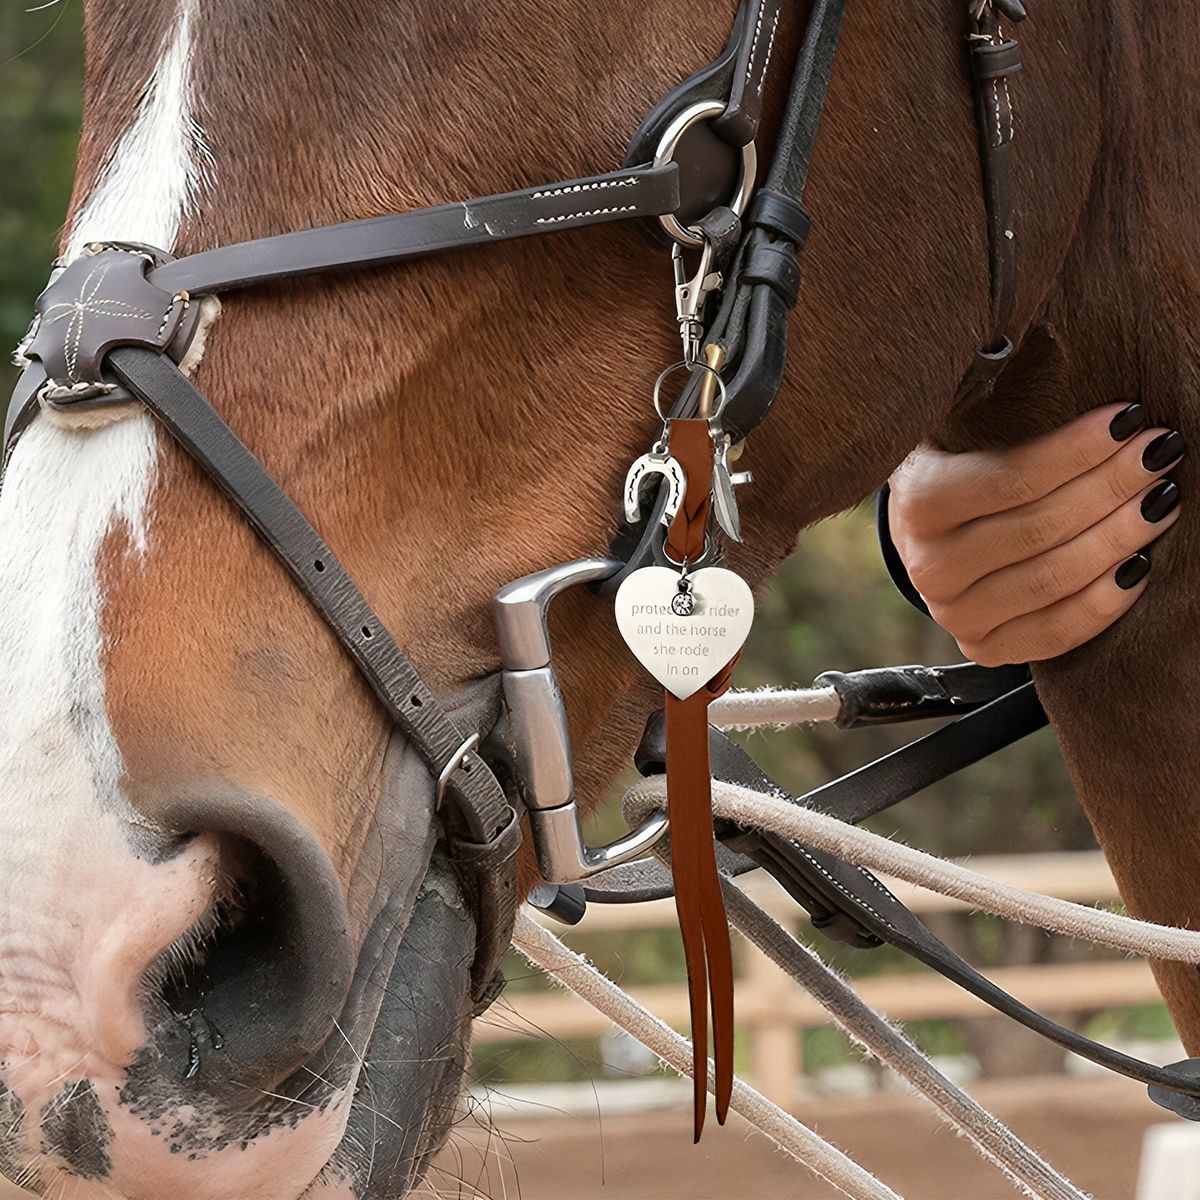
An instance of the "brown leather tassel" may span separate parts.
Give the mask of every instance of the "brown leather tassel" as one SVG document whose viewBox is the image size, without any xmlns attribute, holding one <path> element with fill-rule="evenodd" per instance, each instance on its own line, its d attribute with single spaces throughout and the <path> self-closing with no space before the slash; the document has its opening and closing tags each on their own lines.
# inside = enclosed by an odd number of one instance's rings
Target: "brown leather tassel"
<svg viewBox="0 0 1200 1200">
<path fill-rule="evenodd" d="M 718 1122 L 724 1124 L 732 1093 L 734 1037 L 732 952 L 716 860 L 712 818 L 707 711 L 708 705 L 728 688 L 733 665 L 730 661 L 704 687 L 684 701 L 665 693 L 668 804 L 676 904 L 687 967 L 694 1067 L 694 1138 L 699 1142 L 706 1112 L 709 1008 L 711 1004 L 715 1077 L 715 1108 Z M 675 561 L 694 562 L 704 554 L 714 452 L 706 419 L 682 419 L 671 422 L 671 452 L 688 474 L 684 502 L 668 532 L 667 551 Z"/>
<path fill-rule="evenodd" d="M 733 1077 L 733 977 L 731 945 L 717 868 L 712 822 L 707 706 L 728 687 L 732 663 L 708 685 L 683 702 L 666 692 L 667 777 L 672 863 L 676 903 L 687 966 L 694 1063 L 694 1138 L 700 1140 L 706 1107 L 708 1007 L 711 1003 L 715 1073 L 715 1105 L 718 1122 L 723 1125 L 730 1101 Z"/>
</svg>

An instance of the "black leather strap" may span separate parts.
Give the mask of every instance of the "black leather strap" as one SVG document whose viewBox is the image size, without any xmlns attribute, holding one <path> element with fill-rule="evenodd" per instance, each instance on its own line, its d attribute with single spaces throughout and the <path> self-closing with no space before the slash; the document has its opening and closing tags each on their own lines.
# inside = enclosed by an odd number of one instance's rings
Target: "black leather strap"
<svg viewBox="0 0 1200 1200">
<path fill-rule="evenodd" d="M 627 165 L 653 160 L 668 125 L 683 111 L 697 104 L 711 105 L 717 114 L 692 126 L 678 145 L 675 157 L 681 164 L 679 220 L 686 226 L 703 223 L 704 217 L 715 207 L 726 204 L 735 191 L 742 166 L 741 148 L 754 140 L 760 123 L 766 80 L 774 63 L 777 36 L 782 13 L 782 0 L 741 0 L 729 39 L 719 56 L 673 89 L 646 116 L 632 138 L 624 160 Z M 661 229 L 649 227 L 653 236 L 668 241 Z"/>
<path fill-rule="evenodd" d="M 764 242 L 750 246 L 742 262 L 738 276 L 739 282 L 750 286 L 762 284 L 772 288 L 787 309 L 794 307 L 798 297 L 800 282 L 800 271 L 794 250 L 783 242 Z"/>
<path fill-rule="evenodd" d="M 798 253 L 809 230 L 809 221 L 801 204 L 830 81 L 847 0 L 814 0 L 795 70 L 772 164 L 762 194 L 767 197 L 752 207 L 749 220 L 751 229 L 732 271 L 736 286 L 727 290 L 708 337 L 725 349 L 727 401 L 722 416 L 722 425 L 736 441 L 746 436 L 763 421 L 778 391 L 785 367 L 788 313 L 794 301 L 796 288 L 774 259 L 765 258 L 760 247 L 771 244 L 773 255 Z"/>
<path fill-rule="evenodd" d="M 650 161 L 654 158 L 664 132 L 673 119 L 687 107 L 703 102 L 724 103 L 731 92 L 735 60 L 744 35 L 747 19 L 754 0 L 741 0 L 729 39 L 717 58 L 691 75 L 666 94 L 645 116 L 631 138 L 623 163 L 627 167 Z M 732 191 L 731 184 L 739 157 L 731 153 L 726 157 L 729 171 L 718 192 L 714 194 L 713 204 L 724 202 Z"/>
<path fill-rule="evenodd" d="M 775 154 L 765 185 L 767 190 L 787 197 L 797 204 L 802 202 L 804 192 L 832 74 L 847 0 L 814 0 L 804 38 L 794 71 L 788 102 L 778 135 Z"/>
<path fill-rule="evenodd" d="M 476 908 L 477 936 L 475 983 L 480 989 L 490 983 L 508 942 L 516 901 L 515 877 L 508 867 L 520 841 L 519 820 L 495 776 L 455 726 L 315 529 L 201 394 L 168 358 L 152 350 L 121 346 L 108 354 L 107 364 L 236 505 L 319 614 L 370 685 L 396 725 L 426 761 L 432 774 L 443 781 L 444 794 L 461 818 L 468 836 L 451 849 L 459 860 L 472 859 L 472 879 L 496 880 L 487 908 Z M 486 857 L 488 870 L 477 869 Z"/>
<path fill-rule="evenodd" d="M 811 223 L 802 206 L 804 187 L 830 80 L 847 0 L 813 0 L 767 185 L 754 196 L 742 225 L 745 235 L 723 275 L 729 282 L 705 338 L 725 350 L 726 403 L 722 413 L 722 427 L 737 442 L 763 421 L 778 391 L 785 368 L 789 309 L 794 305 L 799 285 L 799 268 L 794 257 L 807 236 Z M 751 55 L 746 37 L 751 12 L 762 14 L 763 26 L 776 20 L 767 7 L 743 0 L 732 37 L 719 58 L 676 88 L 644 121 L 631 145 L 627 161 L 650 156 L 671 116 L 689 103 L 732 94 L 735 59 L 759 61 L 757 50 Z M 594 587 L 601 595 L 614 593 L 629 573 L 656 561 L 661 541 L 656 512 L 632 528 L 620 518 L 609 552 L 628 563 L 625 571 Z M 671 410 L 672 418 L 695 414 L 700 381 L 693 376 Z M 720 196 L 730 195 L 728 183 Z M 659 504 L 666 499 L 660 488 Z"/>
<path fill-rule="evenodd" d="M 713 120 L 713 127 L 725 140 L 736 146 L 745 145 L 755 137 L 761 117 L 764 87 L 772 56 L 781 15 L 782 0 L 750 0 L 742 5 L 746 15 L 735 24 L 738 38 L 726 108 L 722 114 Z"/>
<path fill-rule="evenodd" d="M 839 728 L 847 730 L 873 725 L 958 716 L 975 710 L 1030 682 L 1030 672 L 1027 664 L 984 668 L 970 661 L 943 666 L 910 665 L 868 669 L 852 672 L 823 672 L 815 681 L 816 686 L 832 686 L 840 699 L 840 710 L 835 723 Z"/>
<path fill-rule="evenodd" d="M 914 795 L 942 779 L 1005 748 L 1048 723 L 1032 682 L 1023 684 L 925 736 L 800 797 L 797 802 L 817 809 L 854 825 Z M 713 752 L 713 776 L 732 782 L 742 782 L 751 762 L 740 748 L 729 742 Z M 766 778 L 756 765 L 757 779 Z"/>
<path fill-rule="evenodd" d="M 46 373 L 41 363 L 32 359 L 19 376 L 7 408 L 4 427 L 4 442 L 3 461 L 5 465 L 17 440 L 29 425 L 38 412 L 37 392 L 46 381 Z"/>
<path fill-rule="evenodd" d="M 603 223 L 676 212 L 680 202 L 678 164 L 672 161 L 659 166 L 638 166 L 583 179 L 556 182 L 509 193 L 316 228 L 224 246 L 175 260 L 150 248 L 143 248 L 168 260 L 150 269 L 145 278 L 152 292 L 193 298 L 294 276 L 389 263 L 437 252 Z M 37 411 L 37 398 L 47 383 L 47 370 L 38 357 L 31 357 L 19 379 L 7 410 L 4 434 L 4 460 Z M 82 399 L 75 405 L 68 396 L 59 406 L 85 408 L 129 400 L 126 389 L 114 388 L 108 396 Z M 193 325 L 200 308 L 194 303 L 190 308 Z"/>
<path fill-rule="evenodd" d="M 1014 201 L 1012 144 L 1015 128 L 1012 94 L 1007 80 L 1022 69 L 1018 42 L 1003 36 L 999 20 L 989 7 L 980 21 L 979 30 L 972 39 L 970 53 L 980 147 L 983 187 L 987 214 L 991 291 L 992 351 L 998 347 L 1009 331 L 1015 297 L 1017 262 L 1013 215 Z"/>
<path fill-rule="evenodd" d="M 1191 1074 L 1157 1066 L 1101 1044 L 1059 1024 L 1016 999 L 981 974 L 932 934 L 921 921 L 869 872 L 831 856 L 769 834 L 746 833 L 730 843 L 770 872 L 800 903 L 808 905 L 815 894 L 818 905 L 826 906 L 816 924 L 849 921 L 860 946 L 886 943 L 900 949 L 974 995 L 999 1012 L 1070 1051 L 1118 1073 L 1169 1092 L 1200 1098 L 1200 1081 Z"/>
<path fill-rule="evenodd" d="M 800 204 L 783 194 L 763 188 L 754 197 L 747 211 L 744 223 L 748 226 L 762 227 L 772 234 L 792 243 L 795 248 L 803 247 L 811 228 L 811 219 Z"/>
<path fill-rule="evenodd" d="M 1013 141 L 1015 129 L 1013 98 L 1008 80 L 1022 69 L 1019 45 L 1003 32 L 998 0 L 985 0 L 972 8 L 968 38 L 987 227 L 990 277 L 990 333 L 988 342 L 977 354 L 957 390 L 955 406 L 966 407 L 986 399 L 1013 352 L 1012 327 L 1018 274 L 1016 229 L 1014 220 Z M 1005 4 L 1002 13 L 1011 20 L 1022 20 L 1025 12 L 1020 5 Z"/>
<path fill-rule="evenodd" d="M 795 803 L 817 808 L 852 824 L 883 811 L 953 773 L 1009 745 L 1046 724 L 1046 717 L 1031 683 L 1024 683 L 989 700 L 985 683 L 942 674 L 942 689 L 965 710 L 986 699 L 979 707 L 936 731 L 798 798 Z M 586 900 L 598 903 L 626 903 L 671 896 L 670 875 L 653 864 L 636 862 L 598 873 L 583 890 Z M 710 759 L 714 778 L 756 787 L 766 776 L 747 754 L 717 729 L 710 730 Z M 643 775 L 661 774 L 665 763 L 665 739 L 661 713 L 650 718 L 634 760 Z M 850 711 L 881 707 L 881 700 L 865 701 L 867 692 L 881 688 L 893 695 L 897 682 L 867 671 L 856 685 L 843 690 L 857 692 Z M 753 861 L 744 857 L 723 864 L 727 874 L 740 874 L 755 867 Z M 915 719 L 919 701 L 903 713 L 902 719 Z M 958 696 L 958 684 L 966 681 L 970 696 Z M 950 671 L 954 668 L 923 668 L 927 671 Z"/>
<path fill-rule="evenodd" d="M 222 247 L 168 262 L 150 272 L 149 281 L 169 293 L 210 294 L 271 280 L 361 266 L 375 266 L 437 252 L 597 224 L 674 212 L 679 206 L 678 166 L 673 161 L 658 167 L 642 166 L 578 180 L 569 180 L 503 194 L 290 233 Z"/>
<path fill-rule="evenodd" d="M 890 493 L 890 484 L 885 483 L 876 496 L 875 508 L 876 530 L 883 562 L 894 585 L 901 596 L 926 617 L 931 617 L 928 605 L 913 584 L 891 534 L 889 509 Z"/>
<path fill-rule="evenodd" d="M 771 66 L 782 6 L 781 0 L 740 0 L 728 41 L 716 59 L 698 70 L 665 95 L 644 118 L 631 140 L 625 159 L 625 166 L 652 160 L 664 130 L 679 112 L 700 102 L 722 103 L 725 109 L 710 122 L 713 131 L 727 144 L 738 149 L 754 139 L 760 122 L 765 81 Z M 713 203 L 731 194 L 732 189 L 726 185 L 715 197 Z M 738 156 L 727 158 L 732 170 L 736 170 Z"/>
</svg>

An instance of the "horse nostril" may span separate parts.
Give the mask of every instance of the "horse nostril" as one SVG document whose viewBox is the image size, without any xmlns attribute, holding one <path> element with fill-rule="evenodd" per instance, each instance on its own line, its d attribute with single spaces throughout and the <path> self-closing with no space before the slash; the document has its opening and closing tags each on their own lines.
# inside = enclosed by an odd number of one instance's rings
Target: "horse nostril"
<svg viewBox="0 0 1200 1200">
<path fill-rule="evenodd" d="M 168 1076 L 226 1100 L 249 1086 L 269 1087 L 311 1057 L 327 1038 L 349 988 L 353 961 L 340 885 L 327 857 L 304 827 L 276 804 L 239 797 L 189 805 L 188 824 L 219 836 L 220 868 L 216 898 L 204 920 L 162 957 L 148 976 L 146 1016 L 149 1041 L 130 1068 L 129 1081 L 135 1091 L 148 1082 L 147 1075 Z"/>
<path fill-rule="evenodd" d="M 242 1035 L 244 1018 L 235 1011 L 239 1006 L 254 1009 L 263 986 L 259 974 L 270 965 L 286 970 L 286 963 L 272 962 L 289 942 L 287 886 L 277 866 L 259 847 L 241 837 L 220 836 L 220 869 L 217 891 L 209 912 L 188 934 L 169 949 L 149 975 L 167 1009 L 187 1036 L 188 1046 L 182 1077 L 188 1080 L 197 1077 L 209 1053 L 225 1049 L 224 1024 Z"/>
</svg>

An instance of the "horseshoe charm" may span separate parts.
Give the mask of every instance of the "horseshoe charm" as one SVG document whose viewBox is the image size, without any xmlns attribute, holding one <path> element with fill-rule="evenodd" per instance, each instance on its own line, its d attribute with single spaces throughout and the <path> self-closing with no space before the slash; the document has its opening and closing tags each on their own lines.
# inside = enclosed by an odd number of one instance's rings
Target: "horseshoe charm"
<svg viewBox="0 0 1200 1200">
<path fill-rule="evenodd" d="M 660 444 L 650 452 L 639 457 L 632 465 L 626 477 L 624 493 L 624 514 L 628 524 L 636 524 L 641 518 L 640 494 L 643 483 L 649 476 L 657 474 L 666 480 L 668 488 L 668 499 L 660 522 L 668 527 L 681 506 L 686 488 L 686 475 L 681 465 Z"/>
</svg>

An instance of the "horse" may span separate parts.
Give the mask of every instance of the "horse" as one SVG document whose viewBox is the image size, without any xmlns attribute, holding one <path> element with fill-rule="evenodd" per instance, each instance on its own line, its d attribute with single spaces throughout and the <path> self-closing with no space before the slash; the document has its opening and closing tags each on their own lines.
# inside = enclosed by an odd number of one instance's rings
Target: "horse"
<svg viewBox="0 0 1200 1200">
<path fill-rule="evenodd" d="M 392 727 L 337 644 L 223 497 L 138 405 L 42 415 L 15 445 L 0 492 L 0 626 L 9 662 L 0 686 L 0 1096 L 7 1116 L 0 1168 L 48 1195 L 339 1200 L 403 1196 L 417 1184 L 452 1123 L 466 1059 L 476 921 L 436 836 L 434 780 Z M 959 5 L 927 6 L 908 14 L 865 0 L 849 9 L 808 197 L 817 221 L 789 352 L 794 365 L 771 422 L 748 446 L 757 482 L 743 501 L 745 538 L 730 560 L 753 585 L 767 579 L 804 527 L 867 496 L 923 436 L 952 448 L 1010 443 L 1119 396 L 1188 434 L 1192 222 L 1184 206 L 1191 153 L 1173 122 L 1195 88 L 1182 20 L 1164 5 L 1110 2 L 1080 17 L 1048 6 L 1029 24 L 1016 181 L 1022 271 L 1014 307 L 1014 357 L 985 405 L 955 408 L 955 389 L 988 331 L 989 259 Z M 490 598 L 504 582 L 604 546 L 624 470 L 654 432 L 647 399 L 658 369 L 673 358 L 666 257 L 635 228 L 614 225 L 320 280 L 299 279 L 207 303 L 185 367 L 213 404 L 315 523 L 456 720 L 482 730 L 497 708 Z M 144 242 L 177 253 L 570 176 L 616 161 L 648 106 L 722 47 L 734 6 L 686 15 L 659 0 L 575 7 L 564 22 L 536 21 L 514 0 L 489 5 L 214 4 L 86 0 L 85 114 L 62 255 L 72 261 L 95 239 Z M 1194 848 L 1187 755 L 1146 756 L 1143 742 L 1188 695 L 1187 516 L 1155 552 L 1155 583 L 1129 618 L 1036 676 L 1083 801 L 1132 912 L 1191 925 L 1198 900 L 1178 880 Z M 561 601 L 554 630 L 583 800 L 596 803 L 657 700 L 613 635 L 609 604 L 577 591 Z M 1162 966 L 1158 978 L 1185 1041 L 1200 1046 L 1200 995 L 1189 970 Z M 800 14 L 787 13 L 773 53 L 794 57 Z M 1121 691 L 1094 705 L 1101 683 L 1132 661 Z"/>
</svg>

